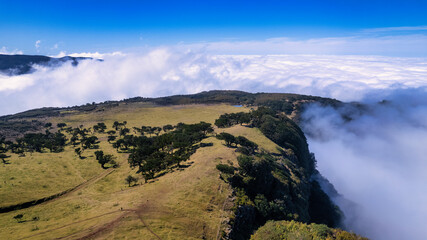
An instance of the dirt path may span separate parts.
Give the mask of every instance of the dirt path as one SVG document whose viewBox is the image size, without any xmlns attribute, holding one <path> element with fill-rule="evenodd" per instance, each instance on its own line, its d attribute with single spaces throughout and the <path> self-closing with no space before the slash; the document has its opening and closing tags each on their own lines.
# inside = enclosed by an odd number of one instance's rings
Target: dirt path
<svg viewBox="0 0 427 240">
<path fill-rule="evenodd" d="M 115 210 L 117 211 L 114 211 L 106 213 L 93 217 L 78 221 L 72 223 L 59 227 L 47 230 L 47 231 L 42 232 L 32 235 L 22 238 L 20 239 L 30 239 L 36 236 L 43 235 L 43 234 L 51 232 L 68 227 L 73 225 L 87 221 L 101 217 L 115 213 L 120 212 L 122 212 L 119 210 Z"/>
<path fill-rule="evenodd" d="M 166 217 L 170 228 L 179 236 L 196 236 L 214 239 L 219 237 L 224 213 L 218 214 L 211 212 L 214 203 L 219 211 L 224 211 L 226 203 L 225 199 L 220 202 L 211 200 L 220 196 L 225 189 L 218 177 L 215 167 L 219 155 L 225 159 L 235 159 L 235 152 L 228 149 L 223 148 L 218 144 L 219 148 L 198 150 L 192 157 L 190 167 L 169 173 L 145 185 L 143 189 L 138 188 L 135 207 L 109 212 L 48 230 L 44 232 L 29 236 L 22 239 L 30 239 L 36 236 L 40 239 L 44 236 L 61 236 L 55 239 L 78 239 L 82 240 L 97 239 L 103 239 L 107 237 L 118 236 L 122 237 L 127 234 L 119 226 L 129 224 L 141 227 L 141 234 L 148 239 L 160 239 L 165 233 L 164 229 L 156 227 Z M 92 179 L 76 190 L 89 186 L 110 173 L 105 173 L 105 176 L 97 176 L 97 179 Z M 182 232 L 180 226 L 189 226 L 189 230 Z M 59 234 L 69 227 L 71 232 Z"/>
<path fill-rule="evenodd" d="M 144 225 L 147 229 L 149 231 L 155 236 L 159 239 L 161 240 L 161 238 L 149 228 L 148 224 L 146 224 L 146 223 L 142 217 L 141 210 L 143 210 L 142 206 L 143 207 L 142 205 L 138 210 L 135 211 L 135 212 L 140 220 Z"/>
<path fill-rule="evenodd" d="M 147 230 L 155 236 L 156 238 L 161 240 L 161 238 L 155 233 L 152 230 L 142 217 L 141 213 L 143 210 L 141 207 L 137 209 L 125 209 L 109 212 L 89 218 L 78 221 L 55 228 L 42 232 L 22 238 L 19 240 L 29 239 L 51 232 L 55 231 L 72 226 L 73 225 L 81 223 L 109 215 L 116 213 L 123 212 L 123 213 L 113 220 L 105 224 L 86 235 L 81 237 L 75 239 L 84 240 L 92 239 L 95 237 L 102 234 L 106 231 L 112 228 L 120 222 L 123 218 L 128 216 L 134 212 L 138 218 Z M 62 237 L 55 239 L 65 239 L 70 238 L 82 232 L 78 232 Z"/>
</svg>

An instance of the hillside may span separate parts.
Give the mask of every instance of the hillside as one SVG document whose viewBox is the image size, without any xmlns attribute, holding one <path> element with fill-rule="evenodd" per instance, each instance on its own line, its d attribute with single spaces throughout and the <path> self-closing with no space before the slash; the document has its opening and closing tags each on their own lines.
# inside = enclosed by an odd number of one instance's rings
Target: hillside
<svg viewBox="0 0 427 240">
<path fill-rule="evenodd" d="M 299 109 L 306 102 L 319 101 L 323 104 L 332 103 L 338 105 L 337 101 L 308 96 L 284 94 L 253 94 L 241 92 L 215 91 L 186 96 L 177 96 L 154 99 L 135 98 L 117 102 L 108 102 L 77 107 L 40 109 L 14 115 L 2 117 L 4 139 L 0 143 L 4 161 L 0 168 L 0 232 L 0 239 L 249 239 L 253 232 L 269 220 L 283 220 L 307 223 L 315 222 L 335 227 L 339 226 L 340 212 L 310 176 L 316 172 L 314 160 L 309 152 L 304 135 L 296 124 L 286 116 L 297 118 Z M 13 128 L 21 125 L 19 131 Z M 285 106 L 293 106 L 290 111 Z"/>
<path fill-rule="evenodd" d="M 11 75 L 18 75 L 25 74 L 29 73 L 34 70 L 32 65 L 50 66 L 54 67 L 66 62 L 70 61 L 74 67 L 76 66 L 80 60 L 91 59 L 83 57 L 73 57 L 65 56 L 67 57 L 56 58 L 38 55 L 8 55 L 0 54 L 0 73 Z"/>
<path fill-rule="evenodd" d="M 281 112 L 285 114 L 296 122 L 299 120 L 299 115 L 305 104 L 315 102 L 323 105 L 338 106 L 344 104 L 338 100 L 314 96 L 282 93 L 249 93 L 241 91 L 214 90 L 190 95 L 179 95 L 155 98 L 146 98 L 138 97 L 116 101 L 109 101 L 98 103 L 90 103 L 79 106 L 65 107 L 61 108 L 57 107 L 43 108 L 30 110 L 12 115 L 0 116 L 0 133 L 7 138 L 14 138 L 22 135 L 23 132 L 33 132 L 42 131 L 47 119 L 53 117 L 65 117 L 70 115 L 99 112 L 108 111 L 127 106 L 129 104 L 146 104 L 156 106 L 183 105 L 194 104 L 218 104 L 243 105 L 249 107 L 264 106 L 269 107 L 276 111 Z"/>
</svg>

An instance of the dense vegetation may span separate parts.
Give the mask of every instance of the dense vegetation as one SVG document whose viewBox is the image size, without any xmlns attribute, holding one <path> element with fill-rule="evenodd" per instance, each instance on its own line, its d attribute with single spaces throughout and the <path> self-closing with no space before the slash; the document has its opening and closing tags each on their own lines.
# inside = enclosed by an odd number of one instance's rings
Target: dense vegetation
<svg viewBox="0 0 427 240">
<path fill-rule="evenodd" d="M 119 148 L 123 150 L 129 150 L 131 147 L 129 158 L 129 163 L 132 168 L 137 167 L 138 169 L 137 173 L 141 173 L 146 182 L 150 179 L 154 178 L 156 174 L 173 166 L 181 167 L 180 163 L 187 160 L 196 150 L 201 145 L 194 145 L 206 137 L 206 134 L 213 132 L 213 129 L 209 123 L 202 122 L 197 124 L 187 124 L 179 123 L 174 127 L 170 126 L 158 127 L 142 127 L 141 132 L 146 132 L 156 135 L 149 137 L 143 135 L 139 136 L 128 135 L 123 138 L 123 142 Z M 159 135 L 160 129 L 166 129 L 165 133 Z M 175 130 L 171 131 L 170 132 L 171 128 Z"/>
<path fill-rule="evenodd" d="M 255 234 L 251 238 L 251 240 L 262 240 L 266 239 L 273 240 L 368 240 L 353 233 L 346 232 L 339 229 L 333 229 L 329 228 L 325 225 L 321 224 L 306 224 L 298 222 L 292 221 L 268 221 L 264 226 L 257 230 Z"/>
<path fill-rule="evenodd" d="M 319 185 L 315 180 L 311 180 L 311 176 L 316 172 L 314 155 L 309 153 L 306 140 L 300 128 L 292 121 L 285 116 L 269 108 L 261 107 L 249 113 L 224 114 L 214 122 L 219 127 L 229 127 L 236 124 L 244 124 L 248 127 L 257 127 L 268 138 L 283 148 L 280 154 L 273 154 L 263 151 L 258 151 L 255 144 L 241 136 L 236 136 L 226 133 L 221 133 L 216 137 L 225 141 L 225 145 L 229 147 L 236 147 L 238 151 L 242 153 L 238 158 L 238 167 L 221 164 L 216 167 L 222 172 L 222 178 L 231 184 L 235 192 L 236 199 L 235 218 L 231 221 L 232 229 L 230 235 L 232 239 L 247 239 L 251 232 L 269 220 L 295 220 L 303 222 L 309 222 L 322 223 L 332 227 L 339 226 L 341 214 L 338 208 L 331 202 L 329 198 L 321 189 Z"/>
</svg>

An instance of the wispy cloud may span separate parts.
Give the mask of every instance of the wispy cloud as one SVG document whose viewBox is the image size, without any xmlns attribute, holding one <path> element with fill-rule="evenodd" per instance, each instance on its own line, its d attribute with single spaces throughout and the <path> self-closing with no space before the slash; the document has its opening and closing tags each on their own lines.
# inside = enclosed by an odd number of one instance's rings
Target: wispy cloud
<svg viewBox="0 0 427 240">
<path fill-rule="evenodd" d="M 378 28 L 364 29 L 363 32 L 370 33 L 380 32 L 384 32 L 403 31 L 427 31 L 427 26 L 402 26 L 400 27 L 392 27 Z"/>
<path fill-rule="evenodd" d="M 183 49 L 200 50 L 215 54 L 308 54 L 345 55 L 369 55 L 392 56 L 420 57 L 427 56 L 427 34 L 421 34 L 372 36 L 369 34 L 362 34 L 346 37 L 320 38 L 316 38 L 305 40 L 299 40 L 288 38 L 273 38 L 264 40 L 250 41 L 228 41 L 208 42 L 189 44 L 182 44 L 179 46 Z"/>
<path fill-rule="evenodd" d="M 60 58 L 65 56 L 78 57 L 85 57 L 97 59 L 104 59 L 105 57 L 118 56 L 124 56 L 125 54 L 119 51 L 114 52 L 110 53 L 89 52 L 76 53 L 72 53 L 68 54 L 67 53 L 66 51 L 62 51 L 58 54 L 51 57 L 53 57 Z"/>
<path fill-rule="evenodd" d="M 22 54 L 24 53 L 20 50 L 14 49 L 16 50 L 8 51 L 8 49 L 4 46 L 0 48 L 0 54 L 13 55 L 18 54 Z"/>
<path fill-rule="evenodd" d="M 38 52 L 39 52 L 40 44 L 41 44 L 41 40 L 37 40 L 35 43 L 35 47 L 37 51 Z"/>
</svg>

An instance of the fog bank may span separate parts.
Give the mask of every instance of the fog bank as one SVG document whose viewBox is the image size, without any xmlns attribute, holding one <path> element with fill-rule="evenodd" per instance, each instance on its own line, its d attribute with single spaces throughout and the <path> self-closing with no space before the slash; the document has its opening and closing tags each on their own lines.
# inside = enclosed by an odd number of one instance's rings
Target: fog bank
<svg viewBox="0 0 427 240">
<path fill-rule="evenodd" d="M 345 223 L 347 228 L 375 240 L 411 239 L 416 240 L 426 239 L 427 233 L 426 223 L 427 211 L 427 189 L 426 185 L 427 181 L 427 92 L 425 87 L 416 89 L 397 90 L 386 96 L 389 101 L 378 104 L 372 101 L 375 99 L 371 95 L 368 102 L 364 107 L 349 106 L 338 109 L 313 105 L 306 110 L 303 116 L 303 128 L 307 135 L 311 150 L 315 153 L 318 164 L 318 169 L 335 187 L 339 193 L 356 204 L 350 206 L 338 201 L 337 203 L 347 216 Z"/>
<path fill-rule="evenodd" d="M 50 106 L 66 106 L 79 105 L 94 101 L 119 100 L 136 96 L 149 97 L 196 93 L 201 91 L 217 89 L 229 89 L 253 92 L 286 92 L 324 96 L 346 101 L 359 100 L 370 93 L 383 94 L 395 89 L 407 88 L 423 86 L 427 78 L 427 58 L 408 58 L 365 56 L 299 55 L 214 55 L 203 52 L 183 51 L 172 48 L 160 48 L 144 53 L 135 53 L 131 54 L 119 53 L 103 54 L 95 53 L 90 56 L 102 57 L 105 61 L 83 60 L 75 67 L 68 63 L 56 68 L 36 66 L 36 71 L 30 74 L 15 76 L 0 75 L 0 115 L 15 113 L 29 109 Z M 76 56 L 86 56 L 90 53 L 70 55 Z"/>
</svg>

